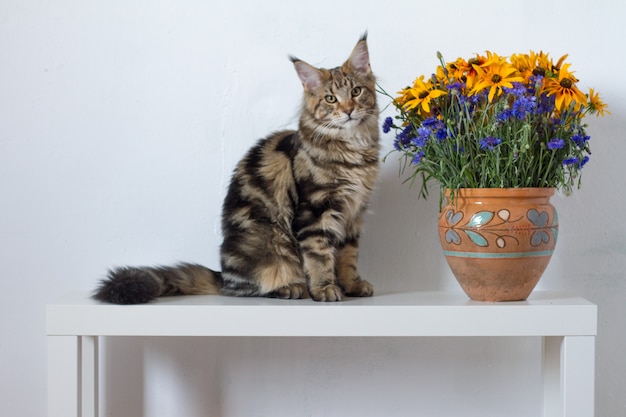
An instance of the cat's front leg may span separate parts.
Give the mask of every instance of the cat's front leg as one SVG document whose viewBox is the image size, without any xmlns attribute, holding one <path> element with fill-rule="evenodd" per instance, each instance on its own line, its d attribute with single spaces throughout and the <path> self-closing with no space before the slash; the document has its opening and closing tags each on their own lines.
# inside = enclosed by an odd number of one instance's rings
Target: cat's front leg
<svg viewBox="0 0 626 417">
<path fill-rule="evenodd" d="M 308 289 L 312 299 L 316 301 L 341 301 L 343 298 L 343 293 L 337 282 L 335 264 L 335 249 L 326 238 L 318 236 L 311 236 L 301 242 L 302 253 L 304 269 L 306 277 Z"/>
<path fill-rule="evenodd" d="M 357 269 L 358 247 L 358 240 L 354 240 L 346 243 L 338 249 L 337 256 L 337 276 L 339 284 L 346 295 L 358 297 L 368 297 L 373 295 L 373 286 L 367 281 L 362 279 Z"/>
</svg>

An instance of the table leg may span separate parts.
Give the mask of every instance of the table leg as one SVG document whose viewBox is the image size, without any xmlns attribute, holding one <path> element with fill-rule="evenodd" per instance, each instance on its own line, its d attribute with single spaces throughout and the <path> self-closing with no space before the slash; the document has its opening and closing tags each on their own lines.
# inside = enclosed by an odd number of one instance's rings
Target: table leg
<svg viewBox="0 0 626 417">
<path fill-rule="evenodd" d="M 47 336 L 48 360 L 48 417 L 79 417 L 79 376 L 78 359 L 79 355 L 78 342 L 78 337 L 74 336 Z"/>
<path fill-rule="evenodd" d="M 544 417 L 594 417 L 595 336 L 544 337 L 543 368 L 544 390 Z"/>
<path fill-rule="evenodd" d="M 80 367 L 80 387 L 81 385 L 80 397 L 81 417 L 98 417 L 98 336 L 80 336 L 79 341 Z"/>
<path fill-rule="evenodd" d="M 94 336 L 48 336 L 48 417 L 98 417 L 98 338 Z"/>
</svg>

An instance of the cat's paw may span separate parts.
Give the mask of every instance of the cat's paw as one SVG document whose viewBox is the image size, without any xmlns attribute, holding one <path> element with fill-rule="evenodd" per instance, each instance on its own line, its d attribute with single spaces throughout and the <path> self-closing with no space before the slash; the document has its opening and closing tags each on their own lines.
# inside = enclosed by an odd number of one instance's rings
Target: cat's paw
<svg viewBox="0 0 626 417">
<path fill-rule="evenodd" d="M 306 298 L 308 294 L 307 289 L 305 284 L 298 283 L 294 283 L 279 288 L 275 290 L 268 295 L 271 297 L 285 299 L 297 299 Z"/>
<path fill-rule="evenodd" d="M 333 284 L 328 285 L 314 289 L 310 289 L 311 296 L 313 300 L 317 301 L 330 302 L 343 301 L 343 292 L 338 286 Z"/>
<path fill-rule="evenodd" d="M 368 297 L 372 296 L 374 292 L 373 287 L 368 281 L 362 280 L 358 280 L 360 281 L 355 282 L 350 289 L 346 291 L 346 296 L 361 297 Z"/>
</svg>

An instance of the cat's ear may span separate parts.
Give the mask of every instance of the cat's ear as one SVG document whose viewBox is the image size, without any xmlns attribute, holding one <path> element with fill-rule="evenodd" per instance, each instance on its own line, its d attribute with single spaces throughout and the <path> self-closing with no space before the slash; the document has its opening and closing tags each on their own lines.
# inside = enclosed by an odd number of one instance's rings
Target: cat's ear
<svg viewBox="0 0 626 417">
<path fill-rule="evenodd" d="M 316 68 L 305 62 L 300 60 L 292 55 L 290 59 L 294 64 L 297 73 L 301 81 L 305 91 L 311 92 L 315 89 L 320 86 L 321 82 L 321 72 Z"/>
<path fill-rule="evenodd" d="M 358 73 L 368 74 L 372 72 L 371 71 L 368 48 L 367 45 L 367 32 L 365 32 L 356 45 L 353 50 L 348 60 L 343 64 L 342 69 L 347 72 L 350 69 Z"/>
</svg>

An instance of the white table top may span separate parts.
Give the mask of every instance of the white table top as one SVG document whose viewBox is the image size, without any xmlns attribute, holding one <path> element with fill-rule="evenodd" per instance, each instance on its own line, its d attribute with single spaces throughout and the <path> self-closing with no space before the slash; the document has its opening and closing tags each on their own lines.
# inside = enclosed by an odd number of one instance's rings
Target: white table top
<svg viewBox="0 0 626 417">
<path fill-rule="evenodd" d="M 534 291 L 527 301 L 517 302 L 489 303 L 471 301 L 461 292 L 421 292 L 382 294 L 369 298 L 351 298 L 339 303 L 318 303 L 311 300 L 285 300 L 262 298 L 245 298 L 218 296 L 187 296 L 163 297 L 149 304 L 121 306 L 101 303 L 93 300 L 85 293 L 70 294 L 46 307 L 47 335 L 155 336 L 413 336 L 560 336 L 595 335 L 597 331 L 597 306 L 578 296 L 555 292 Z"/>
</svg>

